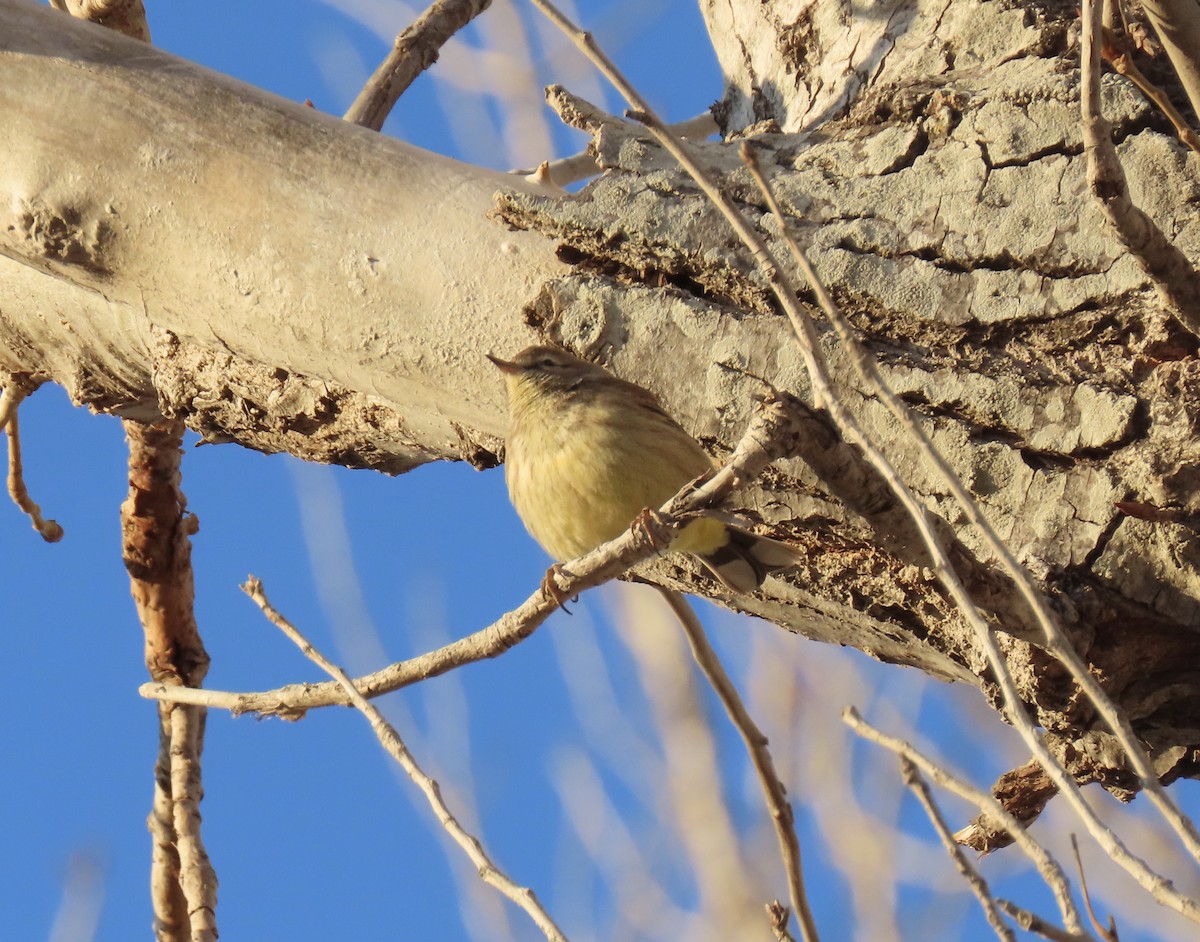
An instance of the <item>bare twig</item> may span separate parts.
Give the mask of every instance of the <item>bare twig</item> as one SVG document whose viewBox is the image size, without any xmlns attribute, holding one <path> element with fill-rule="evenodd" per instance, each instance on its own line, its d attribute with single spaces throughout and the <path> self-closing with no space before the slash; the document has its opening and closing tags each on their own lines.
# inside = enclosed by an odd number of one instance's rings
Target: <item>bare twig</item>
<svg viewBox="0 0 1200 942">
<path fill-rule="evenodd" d="M 772 930 L 778 942 L 795 942 L 787 927 L 790 917 L 790 910 L 776 899 L 765 906 Z"/>
<path fill-rule="evenodd" d="M 1009 915 L 1023 931 L 1034 933 L 1054 942 L 1096 942 L 1095 937 L 1087 932 L 1066 932 L 1036 914 L 1025 909 L 1006 899 L 997 898 L 996 904 Z"/>
<path fill-rule="evenodd" d="M 531 635 L 557 608 L 559 602 L 538 589 L 521 605 L 490 625 L 466 637 L 418 657 L 391 665 L 355 681 L 356 690 L 369 699 L 481 659 L 496 657 Z M 690 521 L 685 515 L 716 504 L 734 489 L 754 479 L 773 460 L 792 451 L 796 428 L 784 405 L 770 401 L 757 410 L 744 436 L 721 469 L 697 487 L 686 486 L 662 508 L 662 515 L 650 525 L 662 528 L 657 545 L 669 545 L 672 532 Z M 198 704 L 230 710 L 236 714 L 248 712 L 298 719 L 307 709 L 331 705 L 350 705 L 350 699 L 337 683 L 296 684 L 261 693 L 237 693 L 207 690 L 193 690 L 161 684 L 143 684 L 138 693 L 149 699 Z M 644 528 L 638 527 L 563 567 L 557 581 L 561 593 L 570 596 L 602 584 L 655 553 L 654 540 L 646 540 Z"/>
<path fill-rule="evenodd" d="M 1102 30 L 1102 56 L 1112 66 L 1115 71 L 1129 79 L 1150 99 L 1154 102 L 1175 128 L 1180 140 L 1196 153 L 1200 154 L 1200 138 L 1181 115 L 1164 91 L 1150 81 L 1137 66 L 1127 45 L 1126 37 L 1121 37 L 1105 26 Z"/>
<path fill-rule="evenodd" d="M 1200 334 L 1200 276 L 1187 258 L 1130 198 L 1125 175 L 1111 137 L 1111 126 L 1101 113 L 1100 70 L 1102 4 L 1082 0 L 1081 87 L 1082 136 L 1087 157 L 1089 185 L 1122 246 L 1130 252 L 1148 274 L 1161 295 L 1192 334 Z"/>
<path fill-rule="evenodd" d="M 924 809 L 948 853 L 978 899 L 990 924 L 999 939 L 1015 942 L 1014 935 L 997 910 L 997 904 L 990 891 L 986 881 L 978 871 L 966 858 L 953 836 L 924 778 L 911 760 L 902 755 L 899 759 L 903 778 Z"/>
<path fill-rule="evenodd" d="M 1100 922 L 1094 911 L 1086 881 L 1086 878 L 1076 836 L 1071 833 L 1071 842 L 1075 860 L 1080 879 L 1080 886 L 1086 910 L 1093 927 L 1105 942 L 1120 942 L 1113 917 L 1109 915 L 1108 926 L 1104 927 Z"/>
<path fill-rule="evenodd" d="M 437 61 L 440 49 L 452 36 L 489 7 L 492 0 L 435 0 L 419 18 L 397 36 L 392 49 L 367 82 L 344 116 L 345 120 L 377 131 L 381 129 L 390 111 L 415 78 Z"/>
<path fill-rule="evenodd" d="M 152 841 L 150 885 L 153 914 L 153 931 L 156 942 L 191 942 L 187 900 L 181 887 L 180 870 L 171 786 L 171 713 L 177 709 L 196 709 L 172 703 L 159 703 L 158 707 L 159 729 L 159 748 L 154 770 L 155 782 L 151 810 L 147 822 Z"/>
<path fill-rule="evenodd" d="M 38 388 L 45 380 L 26 373 L 9 373 L 6 378 L 0 398 L 0 430 L 4 429 L 22 402 Z"/>
<path fill-rule="evenodd" d="M 59 542 L 64 534 L 63 528 L 53 519 L 46 520 L 42 515 L 40 506 L 31 498 L 24 482 L 18 416 L 15 405 L 9 414 L 5 428 L 8 438 L 8 462 L 7 485 L 9 493 L 15 504 L 29 517 L 34 528 L 46 542 Z"/>
<path fill-rule="evenodd" d="M 382 715 L 358 690 L 354 683 L 342 670 L 327 659 L 287 620 L 270 603 L 259 580 L 252 576 L 240 587 L 259 607 L 267 619 L 284 633 L 315 664 L 330 676 L 344 691 L 353 706 L 365 716 L 382 744 L 424 794 L 435 814 L 453 840 L 461 847 L 478 870 L 481 878 L 524 910 L 547 938 L 556 942 L 566 942 L 566 938 L 537 900 L 533 890 L 517 885 L 489 858 L 478 839 L 472 835 L 459 823 L 442 798 L 438 784 L 419 767 L 397 732 Z"/>
<path fill-rule="evenodd" d="M 170 707 L 170 779 L 173 824 L 178 860 L 178 882 L 184 898 L 187 902 L 191 942 L 215 942 L 218 936 L 215 912 L 217 897 L 217 877 L 201 837 L 201 817 L 199 803 L 203 795 L 201 764 L 205 711 L 201 708 L 176 704 Z"/>
<path fill-rule="evenodd" d="M 878 744 L 903 757 L 932 778 L 936 783 L 974 804 L 1010 832 L 1017 844 L 1033 862 L 1056 898 L 1064 923 L 1070 932 L 1079 933 L 1083 931 L 1082 920 L 1071 894 L 1069 883 L 1059 864 L 993 796 L 969 784 L 926 757 L 908 743 L 884 733 L 865 721 L 854 707 L 847 707 L 843 712 L 843 721 L 862 737 Z"/>
<path fill-rule="evenodd" d="M 736 689 L 708 640 L 702 624 L 688 601 L 677 591 L 656 587 L 678 618 L 687 636 L 694 658 L 720 699 L 746 747 L 762 788 L 775 830 L 787 876 L 791 904 L 800 925 L 802 938 L 816 942 L 818 934 L 803 882 L 800 844 L 795 828 L 794 814 L 768 748 L 768 741 L 749 714 Z"/>
</svg>

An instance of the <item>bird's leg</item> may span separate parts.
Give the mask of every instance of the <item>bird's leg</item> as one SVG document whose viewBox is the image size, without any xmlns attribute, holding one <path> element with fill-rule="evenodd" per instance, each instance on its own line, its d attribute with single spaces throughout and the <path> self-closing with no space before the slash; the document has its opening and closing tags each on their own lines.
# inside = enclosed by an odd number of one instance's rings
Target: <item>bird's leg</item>
<svg viewBox="0 0 1200 942">
<path fill-rule="evenodd" d="M 559 587 L 558 580 L 562 577 L 571 575 L 561 563 L 555 563 L 547 569 L 541 584 L 541 590 L 545 596 L 551 600 L 567 614 L 572 614 L 565 604 L 567 600 L 578 601 L 578 595 L 570 597 Z"/>
<path fill-rule="evenodd" d="M 666 520 L 660 512 L 651 508 L 644 508 L 635 518 L 630 528 L 634 536 L 645 540 L 656 552 L 661 553 L 668 548 L 669 544 L 662 536 L 662 529 L 666 524 Z"/>
</svg>

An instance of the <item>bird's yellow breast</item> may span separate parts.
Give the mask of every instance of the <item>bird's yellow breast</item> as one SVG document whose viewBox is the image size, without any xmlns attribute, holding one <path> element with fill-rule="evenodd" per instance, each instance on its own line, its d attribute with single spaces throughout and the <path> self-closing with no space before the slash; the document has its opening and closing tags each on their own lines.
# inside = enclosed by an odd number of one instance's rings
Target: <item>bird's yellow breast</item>
<svg viewBox="0 0 1200 942">
<path fill-rule="evenodd" d="M 619 535 L 645 507 L 658 508 L 686 482 L 711 469 L 711 461 L 695 440 L 665 415 L 637 404 L 595 395 L 548 403 L 537 397 L 514 397 L 514 414 L 519 418 L 507 445 L 506 479 L 512 502 L 534 538 L 557 560 L 572 559 Z M 699 520 L 687 528 L 671 547 L 676 551 L 710 553 L 727 541 L 724 527 L 714 520 Z"/>
</svg>

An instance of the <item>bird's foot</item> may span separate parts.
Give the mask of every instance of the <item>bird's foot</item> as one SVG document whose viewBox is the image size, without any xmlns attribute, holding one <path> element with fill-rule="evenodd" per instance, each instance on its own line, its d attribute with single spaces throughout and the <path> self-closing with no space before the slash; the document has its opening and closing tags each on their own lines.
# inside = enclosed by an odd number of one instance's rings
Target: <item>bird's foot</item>
<svg viewBox="0 0 1200 942">
<path fill-rule="evenodd" d="M 560 579 L 571 575 L 561 563 L 555 563 L 547 569 L 541 584 L 541 590 L 544 595 L 553 602 L 567 614 L 572 614 L 565 604 L 569 600 L 573 602 L 578 601 L 578 595 L 572 597 L 565 593 L 559 585 Z"/>
<path fill-rule="evenodd" d="M 660 553 L 668 548 L 669 542 L 662 537 L 662 530 L 667 522 L 663 515 L 656 509 L 644 508 L 633 521 L 630 528 L 635 537 L 645 540 L 655 551 Z"/>
</svg>

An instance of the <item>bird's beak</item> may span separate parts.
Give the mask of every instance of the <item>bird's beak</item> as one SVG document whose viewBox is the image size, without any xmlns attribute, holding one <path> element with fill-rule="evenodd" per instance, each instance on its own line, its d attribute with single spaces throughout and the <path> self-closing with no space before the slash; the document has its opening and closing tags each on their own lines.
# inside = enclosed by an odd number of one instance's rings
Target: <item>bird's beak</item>
<svg viewBox="0 0 1200 942">
<path fill-rule="evenodd" d="M 517 373 L 521 371 L 521 367 L 517 364 L 513 362 L 504 360 L 489 353 L 484 355 L 499 369 L 505 374 L 510 375 Z"/>
</svg>

